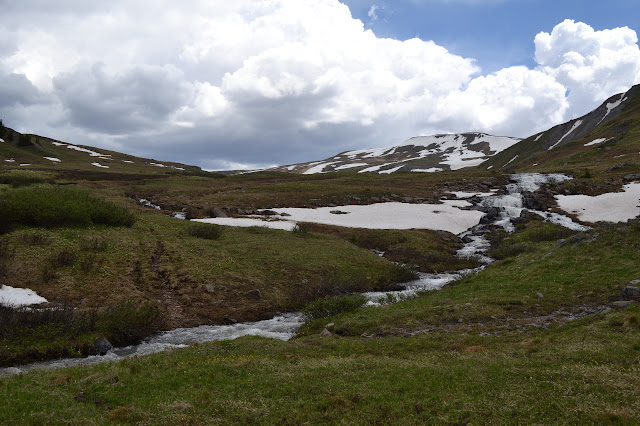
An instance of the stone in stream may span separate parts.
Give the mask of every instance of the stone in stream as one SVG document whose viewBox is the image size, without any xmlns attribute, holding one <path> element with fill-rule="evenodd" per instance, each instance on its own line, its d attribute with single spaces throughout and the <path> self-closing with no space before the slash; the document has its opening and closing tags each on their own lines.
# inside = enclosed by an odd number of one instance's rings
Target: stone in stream
<svg viewBox="0 0 640 426">
<path fill-rule="evenodd" d="M 109 350 L 113 349 L 113 345 L 105 338 L 103 337 L 99 337 L 94 343 L 94 350 L 98 355 L 103 356 L 107 354 Z"/>
</svg>

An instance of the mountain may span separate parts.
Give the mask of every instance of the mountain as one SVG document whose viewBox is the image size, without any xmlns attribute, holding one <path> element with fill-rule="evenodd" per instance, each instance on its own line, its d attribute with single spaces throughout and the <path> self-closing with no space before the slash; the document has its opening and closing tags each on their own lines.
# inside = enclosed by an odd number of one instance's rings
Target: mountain
<svg viewBox="0 0 640 426">
<path fill-rule="evenodd" d="M 630 157 L 638 154 L 638 140 L 635 136 L 640 128 L 640 85 L 635 85 L 627 92 L 614 95 L 602 103 L 599 107 L 585 115 L 556 126 L 527 138 L 497 154 L 482 164 L 481 168 L 497 170 L 535 170 L 547 167 L 564 167 L 569 166 L 590 167 L 598 164 L 609 165 L 628 161 Z"/>
<path fill-rule="evenodd" d="M 66 171 L 99 173 L 110 172 L 130 174 L 205 174 L 199 167 L 173 162 L 161 161 L 133 156 L 112 151 L 81 145 L 58 141 L 50 138 L 28 134 L 23 134 L 3 125 L 0 120 L 0 169 L 7 169 L 11 168 Z"/>
<path fill-rule="evenodd" d="M 355 171 L 362 173 L 372 173 L 385 174 L 399 171 L 432 172 L 447 170 L 455 170 L 466 167 L 477 166 L 488 158 L 520 141 L 518 138 L 495 136 L 482 133 L 463 133 L 413 137 L 399 145 L 381 148 L 347 151 L 325 160 L 276 167 L 268 170 L 308 174 L 322 173 L 346 170 Z"/>
</svg>

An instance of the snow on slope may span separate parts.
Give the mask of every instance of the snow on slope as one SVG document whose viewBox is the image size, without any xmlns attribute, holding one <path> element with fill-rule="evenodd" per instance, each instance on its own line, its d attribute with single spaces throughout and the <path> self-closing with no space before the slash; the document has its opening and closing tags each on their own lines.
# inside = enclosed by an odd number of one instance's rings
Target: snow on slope
<svg viewBox="0 0 640 426">
<path fill-rule="evenodd" d="M 456 170 L 461 168 L 477 166 L 491 156 L 519 142 L 519 138 L 493 136 L 482 133 L 464 133 L 414 137 L 400 145 L 378 148 L 347 151 L 323 161 L 297 164 L 274 168 L 270 170 L 284 171 L 308 174 L 323 173 L 348 169 L 364 173 L 377 173 L 382 174 L 400 171 L 425 171 Z"/>
</svg>

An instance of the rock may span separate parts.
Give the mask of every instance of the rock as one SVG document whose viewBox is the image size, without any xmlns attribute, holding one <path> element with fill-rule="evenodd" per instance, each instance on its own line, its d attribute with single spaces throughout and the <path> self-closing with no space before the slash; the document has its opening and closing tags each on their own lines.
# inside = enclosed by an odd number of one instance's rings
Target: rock
<svg viewBox="0 0 640 426">
<path fill-rule="evenodd" d="M 274 216 L 278 214 L 278 213 L 272 210 L 267 210 L 269 209 L 265 210 L 257 211 L 256 214 L 266 216 Z"/>
<path fill-rule="evenodd" d="M 542 293 L 538 292 L 536 293 L 536 297 L 542 299 L 540 298 L 544 298 L 544 295 Z"/>
<path fill-rule="evenodd" d="M 621 300 L 626 301 L 636 300 L 640 300 L 640 287 L 630 286 L 624 286 L 621 292 Z"/>
<path fill-rule="evenodd" d="M 320 335 L 325 336 L 330 336 L 333 334 L 325 328 L 326 329 L 323 329 L 320 333 Z"/>
<path fill-rule="evenodd" d="M 232 325 L 237 323 L 238 322 L 234 319 L 230 317 L 225 317 L 224 319 L 224 323 L 227 325 Z"/>
<path fill-rule="evenodd" d="M 634 280 L 630 282 L 629 283 L 630 286 L 635 286 L 639 284 L 640 284 L 640 280 Z"/>
<path fill-rule="evenodd" d="M 202 285 L 201 288 L 203 292 L 212 293 L 216 292 L 215 291 L 215 287 L 212 285 L 208 284 L 206 285 Z"/>
<path fill-rule="evenodd" d="M 531 193 L 525 193 L 523 196 L 523 207 L 534 210 L 541 210 L 543 209 L 541 204 L 538 200 L 533 197 Z"/>
<path fill-rule="evenodd" d="M 245 293 L 245 295 L 247 298 L 256 300 L 261 298 L 261 291 L 257 289 L 255 289 Z"/>
<path fill-rule="evenodd" d="M 614 308 L 621 309 L 623 309 L 628 307 L 633 303 L 630 301 L 616 301 L 611 303 L 610 302 L 610 306 Z"/>
<path fill-rule="evenodd" d="M 107 354 L 109 350 L 113 349 L 113 345 L 105 338 L 103 337 L 99 337 L 94 343 L 94 352 L 101 356 L 103 356 Z"/>
<path fill-rule="evenodd" d="M 214 217 L 219 218 L 226 218 L 228 217 L 226 213 L 222 210 L 216 207 L 215 206 L 212 210 Z"/>
<path fill-rule="evenodd" d="M 291 216 L 291 215 L 285 212 L 281 212 L 283 213 L 280 213 L 280 216 L 284 217 L 288 217 Z"/>
<path fill-rule="evenodd" d="M 346 212 L 338 210 L 334 210 L 330 211 L 330 214 L 341 215 L 349 214 L 349 212 Z"/>
</svg>

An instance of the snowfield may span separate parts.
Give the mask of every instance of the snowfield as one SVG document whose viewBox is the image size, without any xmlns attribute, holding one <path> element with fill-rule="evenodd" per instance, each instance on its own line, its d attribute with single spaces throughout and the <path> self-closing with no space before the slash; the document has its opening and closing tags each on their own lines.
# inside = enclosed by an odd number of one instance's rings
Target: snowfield
<svg viewBox="0 0 640 426">
<path fill-rule="evenodd" d="M 0 305 L 15 307 L 21 307 L 49 302 L 45 298 L 38 295 L 32 290 L 27 288 L 16 288 L 4 285 L 0 287 Z"/>
<path fill-rule="evenodd" d="M 308 222 L 346 227 L 376 229 L 421 229 L 442 230 L 457 234 L 462 232 L 478 224 L 484 213 L 474 210 L 461 210 L 461 207 L 471 207 L 469 202 L 461 200 L 444 200 L 442 204 L 413 204 L 394 202 L 365 205 L 350 205 L 334 207 L 323 207 L 315 209 L 295 208 L 288 208 L 274 209 L 278 214 L 287 213 L 286 220 L 280 221 L 266 221 L 255 218 L 220 218 L 198 219 L 199 222 L 212 223 L 221 225 L 246 227 L 251 226 L 262 226 L 277 229 L 291 230 L 297 222 Z M 348 214 L 335 214 L 330 212 L 338 210 Z"/>
<path fill-rule="evenodd" d="M 576 214 L 582 222 L 596 222 L 600 221 L 613 222 L 623 222 L 640 215 L 640 182 L 634 182 L 624 186 L 624 192 L 610 193 L 599 195 L 594 197 L 585 195 L 559 195 L 555 196 L 560 208 L 566 212 Z"/>
</svg>

